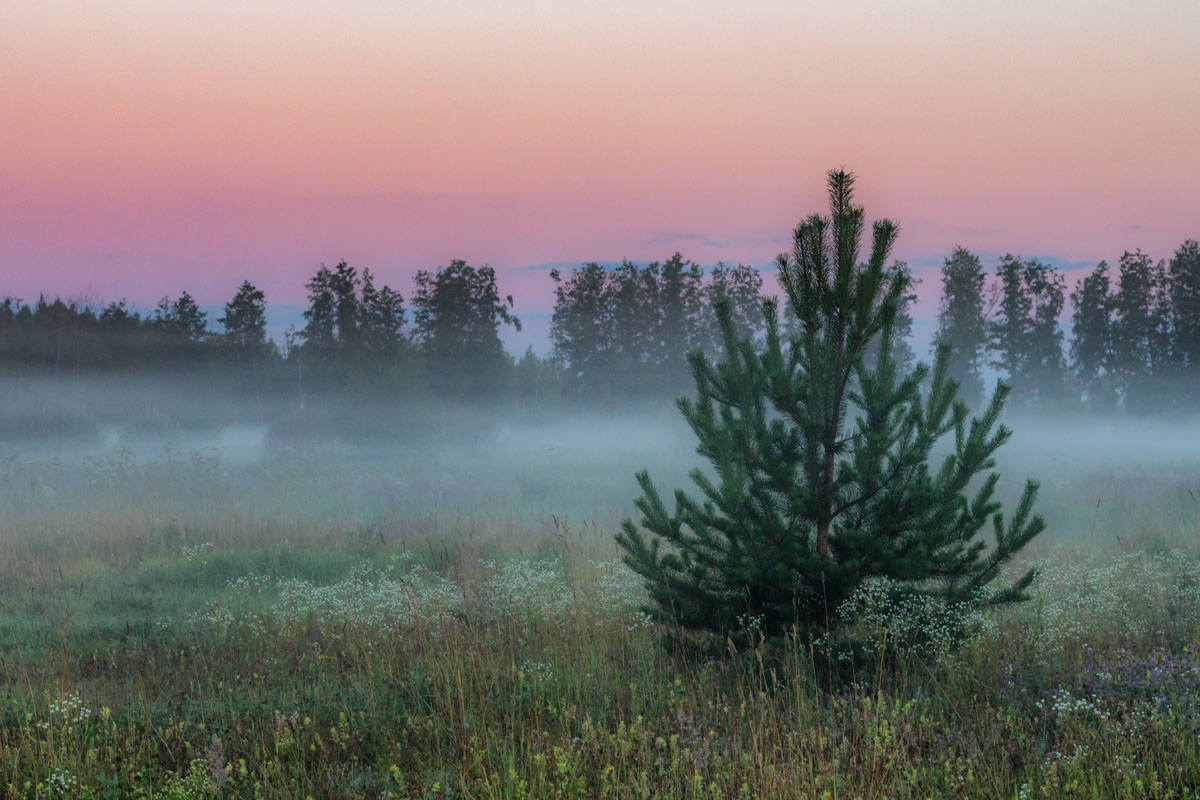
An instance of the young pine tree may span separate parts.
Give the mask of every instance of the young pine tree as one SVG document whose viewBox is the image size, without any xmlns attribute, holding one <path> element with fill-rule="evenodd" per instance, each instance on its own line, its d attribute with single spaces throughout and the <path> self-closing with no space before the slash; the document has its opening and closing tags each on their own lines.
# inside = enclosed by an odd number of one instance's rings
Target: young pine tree
<svg viewBox="0 0 1200 800">
<path fill-rule="evenodd" d="M 748 337 L 737 338 L 727 301 L 717 307 L 725 340 L 724 359 L 714 365 L 699 351 L 689 356 L 698 397 L 677 402 L 699 441 L 698 452 L 710 461 L 711 471 L 690 474 L 703 496 L 699 501 L 679 490 L 671 513 L 647 473 L 639 473 L 641 524 L 649 536 L 627 519 L 617 537 L 627 564 L 645 579 L 659 621 L 726 634 L 737 630 L 739 617 L 751 617 L 767 635 L 826 628 L 834 621 L 836 608 L 867 578 L 887 578 L 907 591 L 954 604 L 1000 604 L 1022 600 L 1034 576 L 1031 570 L 1003 589 L 989 588 L 1004 564 L 1045 527 L 1031 511 L 1038 486 L 1028 483 L 1013 519 L 1006 524 L 993 497 L 998 478 L 993 472 L 968 496 L 971 479 L 994 465 L 993 455 L 1011 433 L 997 422 L 1009 388 L 1002 382 L 981 418 L 971 419 L 948 373 L 949 350 L 941 347 L 931 375 L 923 364 L 901 378 L 894 355 L 894 320 L 907 283 L 904 273 L 885 268 L 898 229 L 888 220 L 875 223 L 869 261 L 859 264 L 859 245 L 864 229 L 864 209 L 852 203 L 853 176 L 839 170 L 829 174 L 830 217 L 811 216 L 795 230 L 793 254 L 778 258 L 781 283 L 797 315 L 796 333 L 783 342 L 775 303 L 766 303 L 766 346 L 759 351 Z M 954 447 L 935 470 L 929 464 L 935 442 L 953 431 Z M 990 549 L 977 536 L 990 519 L 996 535 Z M 877 360 L 867 364 L 863 353 L 876 340 Z"/>
</svg>

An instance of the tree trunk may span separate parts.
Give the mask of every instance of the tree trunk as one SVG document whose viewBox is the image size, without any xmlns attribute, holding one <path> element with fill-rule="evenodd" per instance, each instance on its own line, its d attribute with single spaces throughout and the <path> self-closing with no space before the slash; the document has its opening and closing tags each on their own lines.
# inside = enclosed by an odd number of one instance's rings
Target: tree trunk
<svg viewBox="0 0 1200 800">
<path fill-rule="evenodd" d="M 821 510 L 821 516 L 818 523 L 817 534 L 817 554 L 822 557 L 828 557 L 828 542 L 833 500 L 832 493 L 835 462 L 834 448 L 826 445 L 825 454 L 824 496 L 823 501 L 826 507 Z"/>
</svg>

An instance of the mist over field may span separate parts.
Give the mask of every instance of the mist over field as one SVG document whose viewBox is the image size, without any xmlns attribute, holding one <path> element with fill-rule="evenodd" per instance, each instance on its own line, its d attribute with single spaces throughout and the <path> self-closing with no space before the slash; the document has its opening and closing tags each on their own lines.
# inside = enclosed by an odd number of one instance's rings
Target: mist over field
<svg viewBox="0 0 1200 800">
<path fill-rule="evenodd" d="M 183 379 L 0 380 L 0 451 L 8 464 L 54 465 L 61 481 L 115 464 L 141 468 L 174 467 L 180 493 L 218 473 L 227 476 L 235 495 L 249 497 L 268 488 L 282 473 L 304 476 L 311 490 L 296 501 L 309 506 L 314 522 L 344 523 L 343 510 L 353 504 L 355 520 L 375 525 L 387 507 L 425 513 L 440 510 L 498 511 L 524 518 L 549 515 L 611 519 L 632 509 L 634 470 L 652 466 L 682 480 L 695 447 L 680 415 L 669 402 L 643 403 L 635 410 L 518 413 L 509 406 L 494 409 L 488 403 L 398 402 L 343 397 L 323 404 L 275 395 L 237 396 Z M 169 511 L 171 497 L 165 493 L 154 499 Z"/>
<path fill-rule="evenodd" d="M 431 534 L 411 520 L 451 511 L 466 520 L 494 514 L 530 525 L 598 525 L 609 538 L 622 518 L 635 515 L 635 472 L 646 468 L 664 493 L 694 488 L 687 472 L 708 466 L 695 451 L 696 439 L 671 401 L 633 401 L 603 409 L 521 411 L 508 404 L 341 399 L 315 407 L 287 394 L 232 392 L 178 376 L 7 379 L 0 381 L 0 460 L 5 478 L 0 493 L 5 514 L 58 514 L 90 507 L 89 491 L 144 493 L 147 480 L 161 482 L 153 496 L 142 500 L 164 517 L 192 518 L 193 533 L 227 515 L 277 520 L 295 514 L 335 538 L 354 528 L 377 529 L 401 537 Z M 1200 421 L 1033 415 L 1006 413 L 1013 437 L 997 454 L 1001 498 L 1011 505 L 1028 478 L 1042 483 L 1037 507 L 1049 524 L 1035 546 L 1105 542 L 1144 545 L 1180 534 L 1194 534 L 1200 515 Z M 466 521 L 461 529 L 439 527 L 438 536 L 450 540 L 477 535 Z M 12 479 L 21 467 L 37 474 L 27 482 Z"/>
</svg>

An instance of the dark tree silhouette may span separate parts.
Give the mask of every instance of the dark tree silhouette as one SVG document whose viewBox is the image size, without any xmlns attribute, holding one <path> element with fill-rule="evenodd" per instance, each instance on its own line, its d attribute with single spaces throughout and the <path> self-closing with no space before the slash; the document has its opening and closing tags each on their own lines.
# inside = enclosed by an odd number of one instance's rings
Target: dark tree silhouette
<svg viewBox="0 0 1200 800">
<path fill-rule="evenodd" d="M 434 272 L 420 271 L 415 277 L 416 290 L 412 302 L 416 332 L 431 385 L 439 392 L 466 397 L 489 397 L 504 388 L 512 367 L 511 359 L 505 352 L 499 336 L 499 326 L 504 323 L 520 330 L 520 320 L 509 312 L 513 304 L 511 295 L 502 299 L 496 285 L 494 270 L 490 267 L 471 267 L 461 260 L 454 260 L 451 264 Z"/>
<path fill-rule="evenodd" d="M 1200 404 L 1200 244 L 1195 240 L 1187 240 L 1175 251 L 1168 268 L 1168 287 L 1173 337 L 1172 358 L 1178 393 L 1187 407 L 1194 408 Z"/>
<path fill-rule="evenodd" d="M 935 344 L 949 347 L 949 375 L 960 383 L 960 397 L 970 408 L 978 408 L 983 400 L 984 385 L 982 372 L 986 347 L 988 342 L 988 327 L 984 303 L 985 273 L 979 258 L 962 247 L 956 246 L 951 256 L 945 259 L 942 269 L 943 288 L 938 317 L 938 328 L 934 338 Z"/>
<path fill-rule="evenodd" d="M 549 274 L 554 283 L 556 300 L 551 323 L 551 340 L 555 359 L 564 366 L 564 378 L 574 384 L 573 388 L 598 388 L 611 378 L 614 349 L 614 305 L 609 274 L 600 264 L 594 262 L 573 270 L 566 280 L 557 268 Z"/>
<path fill-rule="evenodd" d="M 1073 308 L 1070 353 L 1072 368 L 1089 407 L 1101 410 L 1111 410 L 1117 403 L 1117 389 L 1112 369 L 1113 300 L 1107 263 L 1102 260 L 1091 273 L 1080 280 L 1070 297 Z"/>
<path fill-rule="evenodd" d="M 765 336 L 765 328 L 762 315 L 763 301 L 762 291 L 763 279 L 758 270 L 750 266 L 739 264 L 732 268 L 719 263 L 709 274 L 705 292 L 708 304 L 701 317 L 702 339 L 699 346 L 711 355 L 716 356 L 722 352 L 724 338 L 713 310 L 720 299 L 727 299 L 735 329 L 740 336 L 750 336 L 753 341 L 761 344 Z"/>
<path fill-rule="evenodd" d="M 554 355 L 573 391 L 589 397 L 609 397 L 616 394 L 675 393 L 687 384 L 686 354 L 697 347 L 714 354 L 724 343 L 710 310 L 717 297 L 728 297 L 738 327 L 761 338 L 761 277 L 755 269 L 741 265 L 731 268 L 720 265 L 706 277 L 697 266 L 676 253 L 665 262 L 655 262 L 643 267 L 627 261 L 611 271 L 593 262 L 573 271 L 566 280 L 557 269 L 550 272 L 555 283 L 556 301 L 551 329 Z"/>
<path fill-rule="evenodd" d="M 187 343 L 198 343 L 204 341 L 207 336 L 207 314 L 200 309 L 190 294 L 185 291 L 173 302 L 167 297 L 163 297 L 157 305 L 152 322 L 153 326 L 165 333 Z"/>
<path fill-rule="evenodd" d="M 337 298 L 333 288 L 333 273 L 323 264 L 305 287 L 309 292 L 308 297 L 310 305 L 302 314 L 307 323 L 299 333 L 306 355 L 311 354 L 317 360 L 327 357 L 332 357 L 336 343 Z"/>
<path fill-rule="evenodd" d="M 1011 255 L 1004 255 L 996 271 L 1000 281 L 997 315 L 990 325 L 991 332 L 990 351 L 995 354 L 994 366 L 1005 371 L 1012 383 L 1014 400 L 1026 405 L 1060 402 L 1065 398 L 1065 366 L 1063 356 L 1063 335 L 1058 320 L 1064 306 L 1065 280 L 1050 266 L 1034 260 L 1024 261 Z"/>
<path fill-rule="evenodd" d="M 236 294 L 224 307 L 224 315 L 217 320 L 224 326 L 223 344 L 237 357 L 253 361 L 266 352 L 268 348 L 266 333 L 266 306 L 264 293 L 248 281 L 244 281 Z"/>
<path fill-rule="evenodd" d="M 1170 397 L 1164 391 L 1170 352 L 1170 315 L 1165 262 L 1154 263 L 1147 254 L 1124 252 L 1119 263 L 1118 289 L 1113 297 L 1114 319 L 1111 363 L 1121 389 L 1126 410 L 1138 413 L 1159 411 L 1170 404 Z"/>
<path fill-rule="evenodd" d="M 376 290 L 373 276 L 369 269 L 364 269 L 362 277 L 361 298 L 358 314 L 359 326 L 363 347 L 368 358 L 375 363 L 395 363 L 405 354 L 407 339 L 404 332 L 405 320 L 405 311 L 401 294 L 386 285 Z"/>
</svg>

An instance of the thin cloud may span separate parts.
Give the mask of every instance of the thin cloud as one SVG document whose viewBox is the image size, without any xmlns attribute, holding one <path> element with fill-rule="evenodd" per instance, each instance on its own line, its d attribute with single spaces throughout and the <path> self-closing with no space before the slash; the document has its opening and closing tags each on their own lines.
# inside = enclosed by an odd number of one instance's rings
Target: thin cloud
<svg viewBox="0 0 1200 800">
<path fill-rule="evenodd" d="M 772 236 L 768 237 L 743 237 L 725 240 L 708 240 L 702 243 L 707 246 L 724 248 L 729 247 L 759 247 L 769 245 L 779 246 L 789 244 L 792 239 L 782 236 Z"/>
<path fill-rule="evenodd" d="M 706 241 L 711 237 L 707 234 L 703 233 L 652 232 L 647 237 L 642 244 L 668 244 L 679 241 Z"/>
<path fill-rule="evenodd" d="M 554 313 L 552 309 L 548 309 L 533 307 L 526 308 L 516 308 L 515 312 L 524 324 L 536 321 L 548 321 L 552 319 Z"/>
<path fill-rule="evenodd" d="M 94 250 L 90 250 L 80 253 L 80 260 L 89 263 L 111 265 L 118 263 L 126 257 L 123 253 L 114 251 Z"/>
<path fill-rule="evenodd" d="M 1006 255 L 1010 254 L 1022 260 L 1034 260 L 1052 267 L 1064 273 L 1080 269 L 1090 269 L 1099 262 L 1092 260 L 1071 260 L 1055 255 L 1015 253 L 1008 251 L 986 250 L 974 250 L 968 248 L 971 253 L 980 259 L 987 273 L 993 273 L 995 265 Z M 941 267 L 950 254 L 945 252 L 908 258 L 908 262 L 913 268 Z"/>
<path fill-rule="evenodd" d="M 555 269 L 562 270 L 574 270 L 588 264 L 595 263 L 607 270 L 617 269 L 625 263 L 631 263 L 643 268 L 652 262 L 645 260 L 615 261 L 609 260 L 607 261 L 566 261 L 542 263 L 516 268 L 517 272 L 548 272 Z"/>
<path fill-rule="evenodd" d="M 641 244 L 664 244 L 668 245 L 697 242 L 703 247 L 716 248 L 744 247 L 749 248 L 784 244 L 790 241 L 790 238 L 778 235 L 746 235 L 724 239 L 720 239 L 704 233 L 686 233 L 652 232 Z"/>
<path fill-rule="evenodd" d="M 974 236 L 990 235 L 1006 233 L 1007 232 L 999 228 L 977 227 L 956 227 L 952 228 L 942 228 L 936 232 L 941 235 L 951 235 Z"/>
</svg>

